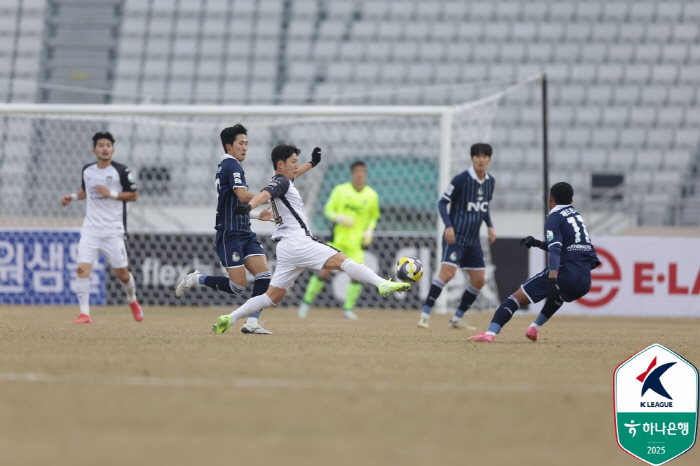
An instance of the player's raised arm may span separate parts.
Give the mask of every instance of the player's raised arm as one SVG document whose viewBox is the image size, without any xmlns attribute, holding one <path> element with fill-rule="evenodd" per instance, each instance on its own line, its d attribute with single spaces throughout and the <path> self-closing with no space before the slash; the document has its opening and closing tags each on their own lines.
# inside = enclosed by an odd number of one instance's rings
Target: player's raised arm
<svg viewBox="0 0 700 466">
<path fill-rule="evenodd" d="M 302 165 L 298 167 L 297 172 L 295 177 L 298 178 L 304 174 L 310 169 L 316 167 L 320 163 L 321 159 L 321 148 L 315 147 L 312 153 L 312 160 L 309 162 Z"/>
</svg>

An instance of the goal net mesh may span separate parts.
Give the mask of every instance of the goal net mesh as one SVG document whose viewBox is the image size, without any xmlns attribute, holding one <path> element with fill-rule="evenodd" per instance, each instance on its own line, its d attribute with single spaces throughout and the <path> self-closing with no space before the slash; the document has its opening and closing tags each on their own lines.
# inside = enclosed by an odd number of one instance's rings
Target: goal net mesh
<svg viewBox="0 0 700 466">
<path fill-rule="evenodd" d="M 280 142 L 295 143 L 301 150 L 300 162 L 308 161 L 313 147 L 323 148 L 323 162 L 297 181 L 316 236 L 329 240 L 332 224 L 323 216 L 323 206 L 335 184 L 350 181 L 350 165 L 359 159 L 368 165 L 368 184 L 379 193 L 381 213 L 374 242 L 367 250 L 365 262 L 381 274 L 391 276 L 398 256 L 409 254 L 419 256 L 425 265 L 425 276 L 410 294 L 381 299 L 367 288 L 358 302 L 359 307 L 421 308 L 436 270 L 437 237 L 443 226 L 436 209 L 438 197 L 447 186 L 440 186 L 441 116 L 404 115 L 400 116 L 347 115 L 257 116 L 243 112 L 224 117 L 205 115 L 193 106 L 191 115 L 169 116 L 165 113 L 112 114 L 108 105 L 102 114 L 42 113 L 0 114 L 0 294 L 3 302 L 71 303 L 77 241 L 63 247 L 60 261 L 50 255 L 62 247 L 50 245 L 52 236 L 79 230 L 85 211 L 85 202 L 74 202 L 62 209 L 60 197 L 80 190 L 82 166 L 94 162 L 91 137 L 97 131 L 110 131 L 116 139 L 113 160 L 127 165 L 135 176 L 140 198 L 129 206 L 127 243 L 131 269 L 138 283 L 140 300 L 146 304 L 237 305 L 250 294 L 235 298 L 199 286 L 178 300 L 171 290 L 184 271 L 194 266 L 211 274 L 225 274 L 219 265 L 214 244 L 214 218 L 217 196 L 213 178 L 223 153 L 218 133 L 225 127 L 241 121 L 248 129 L 249 148 L 243 165 L 250 191 L 260 192 L 273 174 L 269 151 Z M 499 98 L 452 108 L 449 178 L 470 167 L 469 146 L 475 142 L 489 142 Z M 316 300 L 315 306 L 336 307 L 342 305 L 348 278 L 337 273 Z M 93 277 L 93 294 L 102 286 L 105 303 L 122 303 L 125 297 L 108 267 L 102 278 Z M 499 304 L 492 266 L 488 266 L 487 285 L 473 308 L 493 309 Z M 449 306 L 456 305 L 467 282 L 459 273 L 444 291 Z M 274 244 L 268 240 L 272 225 L 253 221 L 253 229 L 259 234 L 274 268 Z M 285 304 L 292 305 L 300 302 L 310 270 L 298 280 Z M 46 234 L 31 244 L 22 239 L 22 231 L 42 231 Z M 45 290 L 59 291 L 59 280 L 67 292 L 56 298 Z M 483 242 L 487 264 L 491 264 L 488 242 Z M 25 270 L 20 273 L 19 256 L 23 256 Z"/>
</svg>

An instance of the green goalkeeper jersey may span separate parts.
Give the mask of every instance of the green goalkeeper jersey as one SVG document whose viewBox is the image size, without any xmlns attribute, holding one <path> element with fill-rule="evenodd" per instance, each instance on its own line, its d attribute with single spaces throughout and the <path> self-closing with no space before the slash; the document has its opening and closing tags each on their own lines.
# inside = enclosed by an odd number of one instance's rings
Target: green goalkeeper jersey
<svg viewBox="0 0 700 466">
<path fill-rule="evenodd" d="M 360 248 L 362 243 L 363 235 L 366 230 L 374 230 L 378 219 L 380 218 L 379 199 L 375 190 L 366 185 L 358 192 L 350 181 L 336 186 L 333 190 L 324 208 L 326 217 L 333 221 L 338 216 L 351 216 L 355 222 L 352 227 L 346 227 L 336 223 L 333 232 L 333 242 L 337 247 Z"/>
</svg>

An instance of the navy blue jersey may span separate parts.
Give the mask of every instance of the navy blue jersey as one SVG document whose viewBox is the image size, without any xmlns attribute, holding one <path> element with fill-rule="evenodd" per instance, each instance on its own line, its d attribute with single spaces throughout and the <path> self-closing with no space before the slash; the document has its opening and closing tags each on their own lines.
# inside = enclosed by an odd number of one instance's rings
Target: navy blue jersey
<svg viewBox="0 0 700 466">
<path fill-rule="evenodd" d="M 249 214 L 239 215 L 234 215 L 233 212 L 235 207 L 242 204 L 233 190 L 237 188 L 248 188 L 246 182 L 244 172 L 239 161 L 234 158 L 229 156 L 225 156 L 219 165 L 216 175 L 216 187 L 218 194 L 218 201 L 216 219 L 216 230 L 249 232 L 251 226 Z"/>
<path fill-rule="evenodd" d="M 488 227 L 490 222 L 489 206 L 495 186 L 495 179 L 487 173 L 484 180 L 480 182 L 472 168 L 461 173 L 454 178 L 441 198 L 450 202 L 449 219 L 455 231 L 455 243 L 464 246 L 473 246 L 480 245 L 479 231 L 482 222 L 486 220 Z"/>
<path fill-rule="evenodd" d="M 548 216 L 545 225 L 545 241 L 549 251 L 554 245 L 554 248 L 561 248 L 560 259 L 560 264 L 571 262 L 585 261 L 589 260 L 592 261 L 592 268 L 597 267 L 600 263 L 581 216 L 572 205 L 557 205 L 552 210 Z"/>
</svg>

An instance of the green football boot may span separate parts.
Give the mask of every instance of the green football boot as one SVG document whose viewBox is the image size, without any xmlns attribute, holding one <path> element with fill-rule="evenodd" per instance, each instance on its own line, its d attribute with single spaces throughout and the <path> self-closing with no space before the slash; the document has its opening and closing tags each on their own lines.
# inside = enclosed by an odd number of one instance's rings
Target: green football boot
<svg viewBox="0 0 700 466">
<path fill-rule="evenodd" d="M 397 292 L 402 293 L 411 289 L 411 284 L 407 283 L 399 282 L 393 282 L 390 278 L 376 286 L 380 294 L 385 297 L 393 292 Z"/>
<path fill-rule="evenodd" d="M 231 315 L 221 315 L 217 320 L 213 327 L 213 331 L 218 334 L 222 334 L 228 330 L 231 326 Z"/>
</svg>

